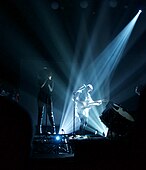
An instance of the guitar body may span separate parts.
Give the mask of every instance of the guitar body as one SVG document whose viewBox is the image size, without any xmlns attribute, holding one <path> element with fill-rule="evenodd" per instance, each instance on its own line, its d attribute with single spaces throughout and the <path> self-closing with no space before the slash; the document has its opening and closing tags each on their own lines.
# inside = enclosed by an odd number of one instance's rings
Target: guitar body
<svg viewBox="0 0 146 170">
<path fill-rule="evenodd" d="M 107 102 L 104 98 L 103 100 L 99 100 L 90 102 L 86 101 L 88 102 L 84 101 L 82 101 L 76 100 L 77 103 L 81 109 L 91 108 L 93 106 L 98 106 L 102 104 L 103 102 Z"/>
<path fill-rule="evenodd" d="M 76 104 L 75 108 L 76 112 L 76 116 L 79 117 L 87 117 L 85 118 L 89 117 L 89 113 L 90 109 L 94 106 L 100 106 L 103 102 L 107 102 L 107 100 L 103 99 L 104 100 L 90 101 L 92 102 L 84 101 L 75 100 Z"/>
</svg>

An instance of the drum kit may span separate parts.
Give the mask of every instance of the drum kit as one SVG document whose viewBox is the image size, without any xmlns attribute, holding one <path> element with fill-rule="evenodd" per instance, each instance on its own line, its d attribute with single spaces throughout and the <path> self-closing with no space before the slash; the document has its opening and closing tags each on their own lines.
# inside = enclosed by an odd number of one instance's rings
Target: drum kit
<svg viewBox="0 0 146 170">
<path fill-rule="evenodd" d="M 129 114 L 127 110 L 115 103 L 109 102 L 107 105 L 105 110 L 103 111 L 101 116 L 100 117 L 101 121 L 110 129 L 108 130 L 122 136 L 128 133 L 129 131 L 133 126 L 135 121 L 133 117 Z"/>
</svg>

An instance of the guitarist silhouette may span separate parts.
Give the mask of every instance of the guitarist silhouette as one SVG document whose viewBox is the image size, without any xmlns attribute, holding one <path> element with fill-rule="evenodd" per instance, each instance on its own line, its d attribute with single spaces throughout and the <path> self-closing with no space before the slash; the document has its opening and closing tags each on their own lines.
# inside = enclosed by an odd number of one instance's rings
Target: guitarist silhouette
<svg viewBox="0 0 146 170">
<path fill-rule="evenodd" d="M 77 90 L 74 94 L 75 96 L 74 100 L 75 104 L 75 114 L 78 118 L 79 116 L 80 122 L 80 132 L 83 136 L 85 134 L 85 130 L 87 125 L 88 125 L 88 120 L 89 114 L 91 107 L 97 105 L 97 106 L 101 105 L 103 101 L 101 100 L 93 101 L 93 100 L 90 93 L 93 91 L 93 86 L 91 84 L 85 85 L 85 84 Z"/>
</svg>

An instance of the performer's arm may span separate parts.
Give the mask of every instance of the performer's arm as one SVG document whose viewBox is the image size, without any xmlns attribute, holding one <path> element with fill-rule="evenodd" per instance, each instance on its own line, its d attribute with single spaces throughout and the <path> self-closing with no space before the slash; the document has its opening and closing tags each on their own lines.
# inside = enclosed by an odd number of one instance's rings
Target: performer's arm
<svg viewBox="0 0 146 170">
<path fill-rule="evenodd" d="M 49 81 L 48 85 L 50 92 L 52 92 L 54 88 L 54 82 L 52 78 L 52 76 L 49 76 L 48 78 L 50 82 Z"/>
<path fill-rule="evenodd" d="M 43 88 L 47 82 L 48 80 L 47 78 L 41 86 L 41 88 Z"/>
</svg>

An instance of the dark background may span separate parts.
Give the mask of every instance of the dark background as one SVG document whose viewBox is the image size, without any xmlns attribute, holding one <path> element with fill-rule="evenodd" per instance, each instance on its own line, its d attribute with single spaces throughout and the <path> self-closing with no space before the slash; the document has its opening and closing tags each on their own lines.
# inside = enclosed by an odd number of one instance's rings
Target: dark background
<svg viewBox="0 0 146 170">
<path fill-rule="evenodd" d="M 35 123 L 37 120 L 37 105 L 36 98 L 38 90 L 36 76 L 38 71 L 42 66 L 46 65 L 53 68 L 57 84 L 54 100 L 55 108 L 55 115 L 57 124 L 59 124 L 61 118 L 61 114 L 64 102 L 65 90 L 63 94 L 59 82 L 61 81 L 64 86 L 64 89 L 67 90 L 71 71 L 70 68 L 74 61 L 75 53 L 78 53 L 76 60 L 76 65 L 79 70 L 82 65 L 82 61 L 85 55 L 84 54 L 91 36 L 94 29 L 98 29 L 95 37 L 99 37 L 94 41 L 93 48 L 93 58 L 98 56 L 112 40 L 130 21 L 135 16 L 139 9 L 143 10 L 135 26 L 131 36 L 124 52 L 123 57 L 116 69 L 110 83 L 111 89 L 124 76 L 125 76 L 132 72 L 132 74 L 119 86 L 113 91 L 111 90 L 110 99 L 118 103 L 121 103 L 121 96 L 117 95 L 123 88 L 127 89 L 121 95 L 128 95 L 127 100 L 122 103 L 125 107 L 131 110 L 135 110 L 137 103 L 137 97 L 134 92 L 135 85 L 146 83 L 146 50 L 145 46 L 146 42 L 146 2 L 143 0 L 108 0 L 104 1 L 100 0 L 87 0 L 88 4 L 86 9 L 86 3 L 81 4 L 82 0 L 58 0 L 59 7 L 50 0 L 7 0 L 0 3 L 0 48 L 0 78 L 2 83 L 8 84 L 9 86 L 20 90 L 20 102 L 31 114 Z M 80 37 L 79 30 L 83 33 L 81 37 L 81 42 L 77 50 L 77 41 Z M 82 21 L 86 23 L 85 29 L 79 27 Z"/>
</svg>

